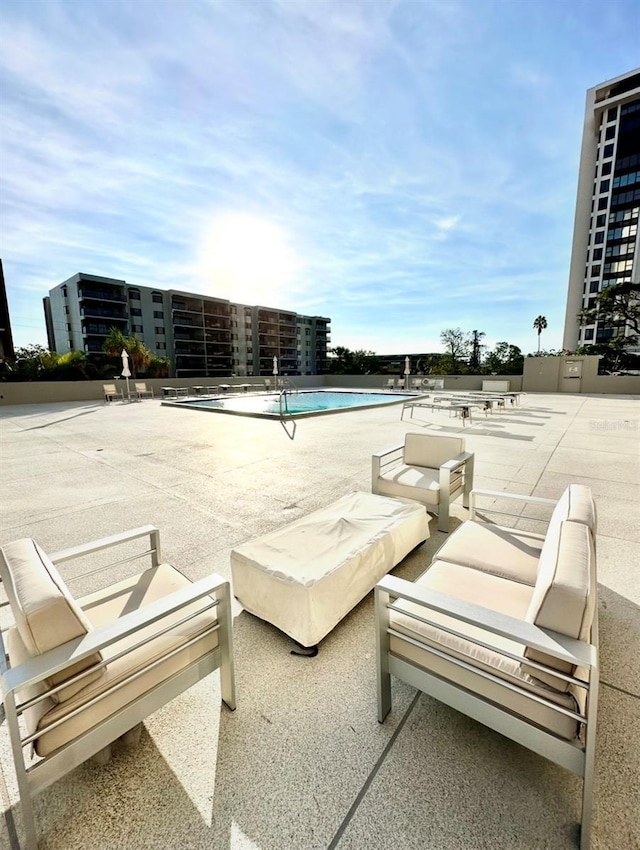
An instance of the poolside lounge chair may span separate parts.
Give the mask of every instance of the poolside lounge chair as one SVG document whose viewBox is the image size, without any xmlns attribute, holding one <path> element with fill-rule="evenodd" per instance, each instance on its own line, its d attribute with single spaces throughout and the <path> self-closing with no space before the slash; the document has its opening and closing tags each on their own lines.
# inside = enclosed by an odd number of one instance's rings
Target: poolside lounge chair
<svg viewBox="0 0 640 850">
<path fill-rule="evenodd" d="M 394 389 L 395 387 L 395 378 L 392 377 L 387 379 L 386 383 L 383 385 L 383 389 Z"/>
<path fill-rule="evenodd" d="M 110 403 L 114 398 L 118 398 L 124 402 L 124 394 L 122 390 L 118 390 L 113 382 L 108 384 L 103 384 L 103 388 L 104 398 L 106 403 Z"/>
<path fill-rule="evenodd" d="M 33 539 L 21 539 L 0 548 L 0 574 L 15 623 L 0 638 L 0 683 L 20 795 L 27 848 L 37 848 L 37 833 L 31 797 L 95 754 L 108 759 L 110 743 L 120 737 L 133 738 L 142 720 L 216 669 L 220 669 L 221 697 L 230 709 L 235 709 L 235 691 L 229 582 L 214 574 L 193 583 L 169 564 L 161 562 L 159 532 L 154 526 L 146 526 L 48 556 Z M 54 565 L 123 545 L 125 558 L 114 557 L 113 567 L 151 557 L 151 566 L 145 571 L 75 601 Z M 144 540 L 144 551 L 132 554 L 132 541 Z"/>
<path fill-rule="evenodd" d="M 428 512 L 438 515 L 438 530 L 448 533 L 450 503 L 462 494 L 464 507 L 469 507 L 469 495 L 473 486 L 474 454 L 465 451 L 465 438 L 449 436 L 435 436 L 430 434 L 406 433 L 404 443 L 372 456 L 372 492 L 384 496 L 407 498 L 424 504 Z"/>
<path fill-rule="evenodd" d="M 435 553 L 431 565 L 414 582 L 390 575 L 381 580 L 375 590 L 379 722 L 383 722 L 391 707 L 391 675 L 480 722 L 583 778 L 580 850 L 588 850 L 590 841 L 598 688 L 598 639 L 596 553 L 596 510 L 589 487 L 571 484 L 559 500 L 494 491 L 474 490 L 471 495 L 471 519 L 460 526 Z M 520 518 L 547 524 L 546 534 L 493 524 L 488 516 Z M 480 499 L 512 502 L 518 510 L 506 513 L 503 506 L 479 508 Z M 554 511 L 548 524 L 540 519 L 543 506 Z M 512 846 L 534 846 L 525 840 Z M 518 834 L 516 823 L 509 823 L 514 835 Z M 520 513 L 531 502 L 529 514 Z M 557 846 L 570 846 L 559 838 Z"/>
<path fill-rule="evenodd" d="M 134 387 L 137 398 L 140 400 L 145 397 L 154 399 L 154 395 L 153 388 L 148 388 L 146 382 L 135 382 Z"/>
</svg>

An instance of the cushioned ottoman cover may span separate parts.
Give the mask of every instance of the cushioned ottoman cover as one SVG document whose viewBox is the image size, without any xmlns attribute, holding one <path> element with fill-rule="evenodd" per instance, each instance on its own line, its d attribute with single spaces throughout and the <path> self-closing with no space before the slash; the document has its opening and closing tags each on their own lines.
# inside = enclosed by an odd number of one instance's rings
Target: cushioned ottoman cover
<svg viewBox="0 0 640 850">
<path fill-rule="evenodd" d="M 429 535 L 427 513 L 422 505 L 367 493 L 356 492 L 275 531 L 237 547 L 230 553 L 234 595 L 249 612 L 273 624 L 304 646 L 315 645 L 368 593 L 383 576 Z"/>
</svg>

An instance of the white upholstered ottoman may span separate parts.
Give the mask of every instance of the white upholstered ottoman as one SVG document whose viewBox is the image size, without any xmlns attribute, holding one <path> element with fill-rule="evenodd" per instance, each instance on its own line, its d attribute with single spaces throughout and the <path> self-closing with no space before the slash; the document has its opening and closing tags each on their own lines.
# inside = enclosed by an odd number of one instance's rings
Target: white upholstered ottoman
<svg viewBox="0 0 640 850">
<path fill-rule="evenodd" d="M 354 492 L 323 509 L 316 511 L 266 535 L 243 544 L 231 552 L 232 592 L 247 611 L 271 623 L 305 647 L 315 646 L 375 586 L 378 581 L 429 535 L 427 515 L 423 504 L 361 492 Z"/>
</svg>

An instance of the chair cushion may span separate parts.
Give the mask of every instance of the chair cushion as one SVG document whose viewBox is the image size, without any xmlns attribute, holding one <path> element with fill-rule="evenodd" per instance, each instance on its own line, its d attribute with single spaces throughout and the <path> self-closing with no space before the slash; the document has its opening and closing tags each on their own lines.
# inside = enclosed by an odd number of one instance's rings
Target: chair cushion
<svg viewBox="0 0 640 850">
<path fill-rule="evenodd" d="M 435 554 L 434 559 L 445 561 L 484 571 L 509 580 L 523 583 L 533 587 L 536 583 L 539 560 L 544 539 L 543 535 L 502 527 L 488 523 L 473 521 L 466 521 L 453 532 Z"/>
<path fill-rule="evenodd" d="M 411 644 L 396 636 L 390 636 L 390 650 L 393 655 L 407 660 L 445 679 L 457 683 L 469 691 L 492 701 L 568 739 L 574 739 L 578 730 L 575 720 L 483 676 L 485 672 L 527 691 L 571 710 L 575 710 L 576 704 L 572 696 L 549 688 L 522 667 L 523 645 L 485 631 L 479 627 L 461 622 L 446 615 L 431 611 L 413 603 L 397 600 L 394 607 L 405 613 L 390 612 L 391 628 L 443 653 L 449 658 Z M 524 584 L 507 580 L 478 570 L 436 560 L 415 582 L 418 586 L 443 593 L 523 620 L 534 589 Z M 407 616 L 410 611 L 429 619 L 433 624 L 425 623 Z M 479 671 L 462 668 L 451 659 L 459 659 Z M 455 629 L 458 635 L 445 631 L 444 626 Z M 511 652 L 517 658 L 511 658 L 503 652 Z M 483 646 L 475 641 L 482 641 L 490 646 Z"/>
<path fill-rule="evenodd" d="M 100 700 L 36 739 L 36 753 L 41 756 L 46 756 L 108 717 L 157 685 L 215 649 L 218 644 L 218 632 L 205 632 L 217 620 L 216 609 L 203 610 L 212 601 L 205 597 L 103 649 L 107 662 L 104 678 L 89 684 L 64 704 L 53 706 L 39 719 L 38 729 L 65 718 L 89 700 L 104 694 Z M 190 584 L 189 580 L 169 564 L 162 564 L 79 600 L 87 617 L 96 629 Z M 178 652 L 125 684 L 117 690 L 107 694 L 105 690 L 123 682 L 134 673 L 144 669 L 167 653 L 181 647 Z M 176 624 L 190 613 L 195 613 L 194 617 L 160 636 L 158 632 L 171 623 Z M 114 657 L 143 639 L 143 644 L 118 658 Z M 184 645 L 196 638 L 189 646 Z"/>
<path fill-rule="evenodd" d="M 0 548 L 0 575 L 4 584 L 17 630 L 26 654 L 21 660 L 40 655 L 71 640 L 85 636 L 91 630 L 91 625 L 71 595 L 55 567 L 45 553 L 34 540 L 24 538 Z M 46 686 L 53 687 L 61 684 L 74 675 L 99 663 L 102 659 L 101 653 L 95 653 L 65 671 L 46 680 Z M 91 682 L 103 677 L 103 670 L 99 669 L 52 695 L 51 699 L 56 703 L 68 700 Z"/>
<path fill-rule="evenodd" d="M 562 521 L 569 521 L 581 523 L 589 527 L 594 537 L 597 531 L 597 515 L 596 506 L 589 487 L 584 485 L 570 484 L 565 490 L 555 506 L 549 525 L 556 525 Z"/>
<path fill-rule="evenodd" d="M 539 563 L 537 580 L 525 619 L 540 627 L 556 631 L 575 639 L 588 640 L 594 615 L 596 594 L 595 557 L 593 538 L 587 525 L 576 521 L 564 521 L 550 529 L 545 540 Z M 572 674 L 576 671 L 574 666 L 527 647 L 525 657 L 555 668 L 564 673 Z M 532 675 L 560 690 L 566 691 L 570 685 L 548 674 L 529 667 Z"/>
<path fill-rule="evenodd" d="M 440 501 L 439 471 L 435 469 L 418 468 L 404 465 L 400 465 L 391 468 L 381 474 L 376 483 L 376 493 L 387 496 L 405 498 L 420 502 L 426 505 L 437 506 Z M 459 482 L 459 476 L 451 476 L 452 490 L 454 482 Z"/>
<path fill-rule="evenodd" d="M 465 451 L 465 442 L 463 438 L 434 436 L 429 434 L 407 433 L 405 437 L 403 461 L 408 466 L 415 466 L 426 468 L 438 469 L 444 463 Z"/>
</svg>

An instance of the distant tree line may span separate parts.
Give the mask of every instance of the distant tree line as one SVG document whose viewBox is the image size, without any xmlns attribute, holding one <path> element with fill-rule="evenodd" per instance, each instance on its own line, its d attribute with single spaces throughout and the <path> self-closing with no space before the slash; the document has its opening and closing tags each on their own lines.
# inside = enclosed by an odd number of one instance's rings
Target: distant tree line
<svg viewBox="0 0 640 850">
<path fill-rule="evenodd" d="M 40 345 L 30 345 L 16 348 L 13 357 L 0 361 L 0 380 L 5 382 L 98 380 L 111 379 L 122 371 L 121 353 L 124 348 L 129 355 L 131 372 L 133 377 L 141 375 L 148 377 L 169 377 L 170 363 L 168 359 L 152 355 L 137 337 L 124 335 L 117 328 L 112 328 L 103 346 L 103 354 L 97 357 L 89 357 L 84 352 L 73 351 L 62 354 L 48 350 Z"/>
</svg>

